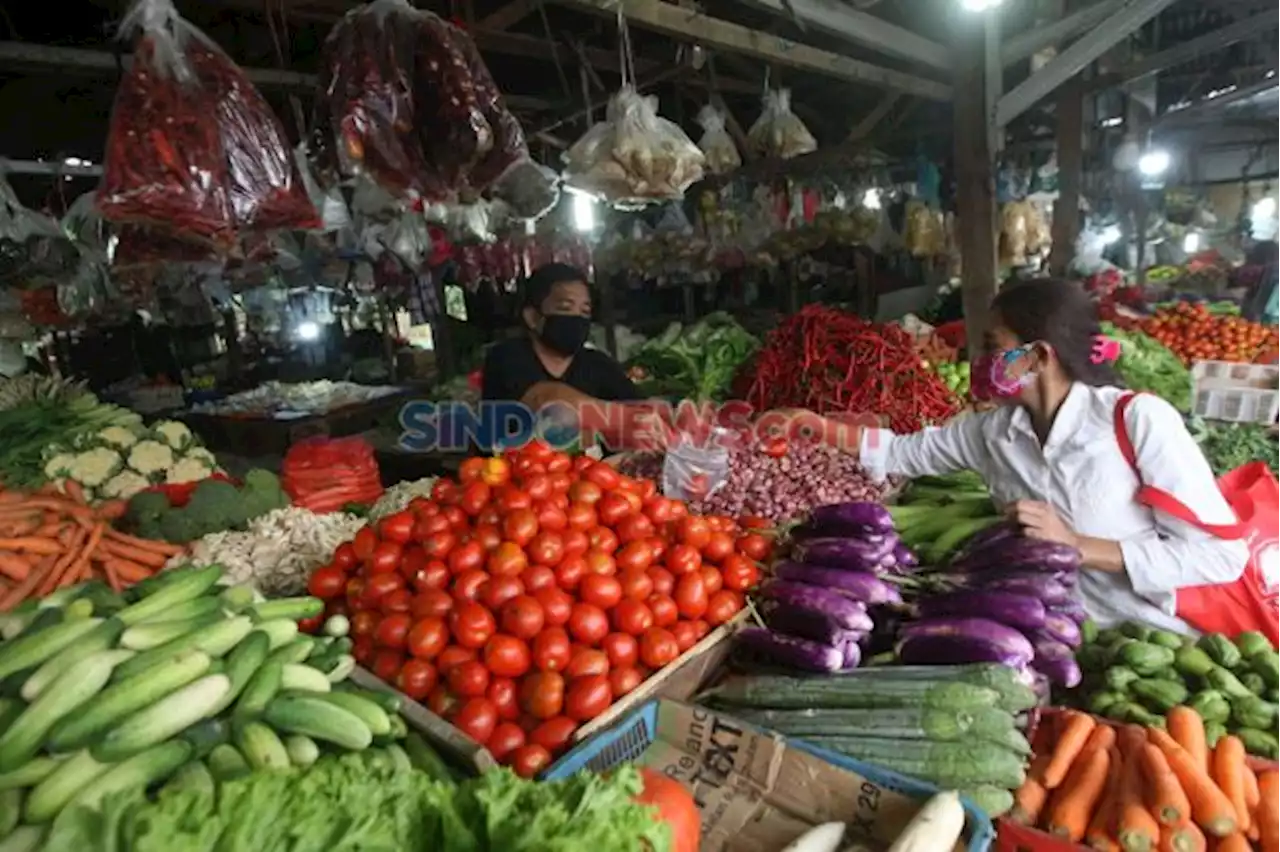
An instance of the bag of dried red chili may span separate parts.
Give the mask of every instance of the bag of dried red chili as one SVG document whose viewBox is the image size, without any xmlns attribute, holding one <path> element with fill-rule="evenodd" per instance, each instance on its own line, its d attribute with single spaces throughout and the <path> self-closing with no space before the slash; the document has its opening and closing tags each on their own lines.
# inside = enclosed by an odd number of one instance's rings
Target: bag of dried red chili
<svg viewBox="0 0 1280 852">
<path fill-rule="evenodd" d="M 380 474 L 372 446 L 358 436 L 338 439 L 312 438 L 297 442 L 287 452 L 281 467 L 281 484 L 293 502 L 317 512 L 337 511 L 349 503 L 372 503 L 383 493 Z"/>
</svg>

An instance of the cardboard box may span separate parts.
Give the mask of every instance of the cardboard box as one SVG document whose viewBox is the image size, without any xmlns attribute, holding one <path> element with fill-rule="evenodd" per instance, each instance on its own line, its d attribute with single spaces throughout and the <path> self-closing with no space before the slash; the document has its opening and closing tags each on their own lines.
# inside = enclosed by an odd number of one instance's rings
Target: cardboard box
<svg viewBox="0 0 1280 852">
<path fill-rule="evenodd" d="M 702 852 L 778 852 L 815 825 L 840 820 L 849 826 L 846 842 L 860 844 L 869 852 L 888 848 L 935 790 L 933 786 L 760 730 L 721 713 L 668 699 L 652 702 L 617 727 L 576 748 L 549 769 L 548 778 L 563 777 L 585 768 L 602 772 L 628 759 L 681 780 L 692 790 L 703 817 Z M 967 808 L 966 840 L 956 849 L 980 852 L 989 848 L 993 835 L 990 821 L 978 811 Z"/>
</svg>

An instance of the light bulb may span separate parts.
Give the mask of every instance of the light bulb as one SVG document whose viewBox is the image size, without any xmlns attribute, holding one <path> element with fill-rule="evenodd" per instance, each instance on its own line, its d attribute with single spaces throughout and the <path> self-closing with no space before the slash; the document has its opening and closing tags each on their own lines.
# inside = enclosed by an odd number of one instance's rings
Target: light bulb
<svg viewBox="0 0 1280 852">
<path fill-rule="evenodd" d="M 872 188 L 865 191 L 862 200 L 863 206 L 870 210 L 880 210 L 882 206 L 880 189 Z"/>
<path fill-rule="evenodd" d="M 1272 217 L 1276 213 L 1277 207 L 1277 203 L 1275 199 L 1271 197 L 1264 197 L 1255 203 L 1252 208 L 1251 214 L 1251 218 L 1256 219 L 1264 219 Z"/>
<path fill-rule="evenodd" d="M 572 216 L 575 229 L 581 232 L 589 232 L 595 229 L 595 201 L 588 195 L 575 192 L 572 196 Z"/>
<path fill-rule="evenodd" d="M 1104 245 L 1109 245 L 1116 242 L 1122 237 L 1122 233 L 1119 227 L 1115 224 L 1106 226 L 1102 231 L 1101 235 Z"/>
<path fill-rule="evenodd" d="M 320 332 L 320 328 L 318 324 L 312 321 L 305 321 L 298 324 L 295 330 L 295 334 L 300 340 L 307 341 L 313 341 L 319 338 Z"/>
<path fill-rule="evenodd" d="M 1196 232 L 1189 232 L 1184 237 L 1182 245 L 1184 253 L 1188 254 L 1192 254 L 1200 250 L 1200 234 Z"/>
<path fill-rule="evenodd" d="M 1139 171 L 1144 175 L 1152 177 L 1163 174 L 1169 167 L 1171 160 L 1170 155 L 1164 150 L 1157 149 L 1146 152 L 1139 158 L 1138 165 Z"/>
</svg>

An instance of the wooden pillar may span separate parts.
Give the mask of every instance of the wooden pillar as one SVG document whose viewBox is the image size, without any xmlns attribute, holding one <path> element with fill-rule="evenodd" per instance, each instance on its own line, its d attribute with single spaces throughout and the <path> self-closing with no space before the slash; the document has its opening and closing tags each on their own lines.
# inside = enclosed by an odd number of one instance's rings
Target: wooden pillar
<svg viewBox="0 0 1280 852">
<path fill-rule="evenodd" d="M 962 267 L 961 281 L 967 340 L 976 347 L 988 325 L 989 305 L 997 290 L 997 252 L 992 140 L 989 124 L 993 119 L 993 105 L 987 103 L 986 68 L 987 39 L 984 18 L 970 13 L 961 13 L 955 28 L 954 121 L 954 145 L 959 237 Z"/>
<path fill-rule="evenodd" d="M 1050 271 L 1054 276 L 1065 275 L 1073 258 L 1080 225 L 1079 206 L 1081 191 L 1083 164 L 1083 101 L 1081 79 L 1077 77 L 1063 85 L 1058 96 L 1056 110 L 1056 138 L 1059 196 L 1054 206 L 1052 226 L 1052 244 L 1050 258 Z"/>
</svg>

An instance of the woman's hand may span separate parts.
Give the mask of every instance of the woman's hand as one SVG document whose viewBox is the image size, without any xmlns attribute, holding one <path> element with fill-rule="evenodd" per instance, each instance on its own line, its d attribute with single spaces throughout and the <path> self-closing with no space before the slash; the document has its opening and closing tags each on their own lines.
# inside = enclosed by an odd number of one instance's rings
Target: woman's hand
<svg viewBox="0 0 1280 852">
<path fill-rule="evenodd" d="M 1009 516 L 1023 528 L 1024 534 L 1031 538 L 1065 544 L 1080 549 L 1080 538 L 1060 517 L 1052 506 L 1043 502 L 1023 500 L 1010 505 Z"/>
</svg>

